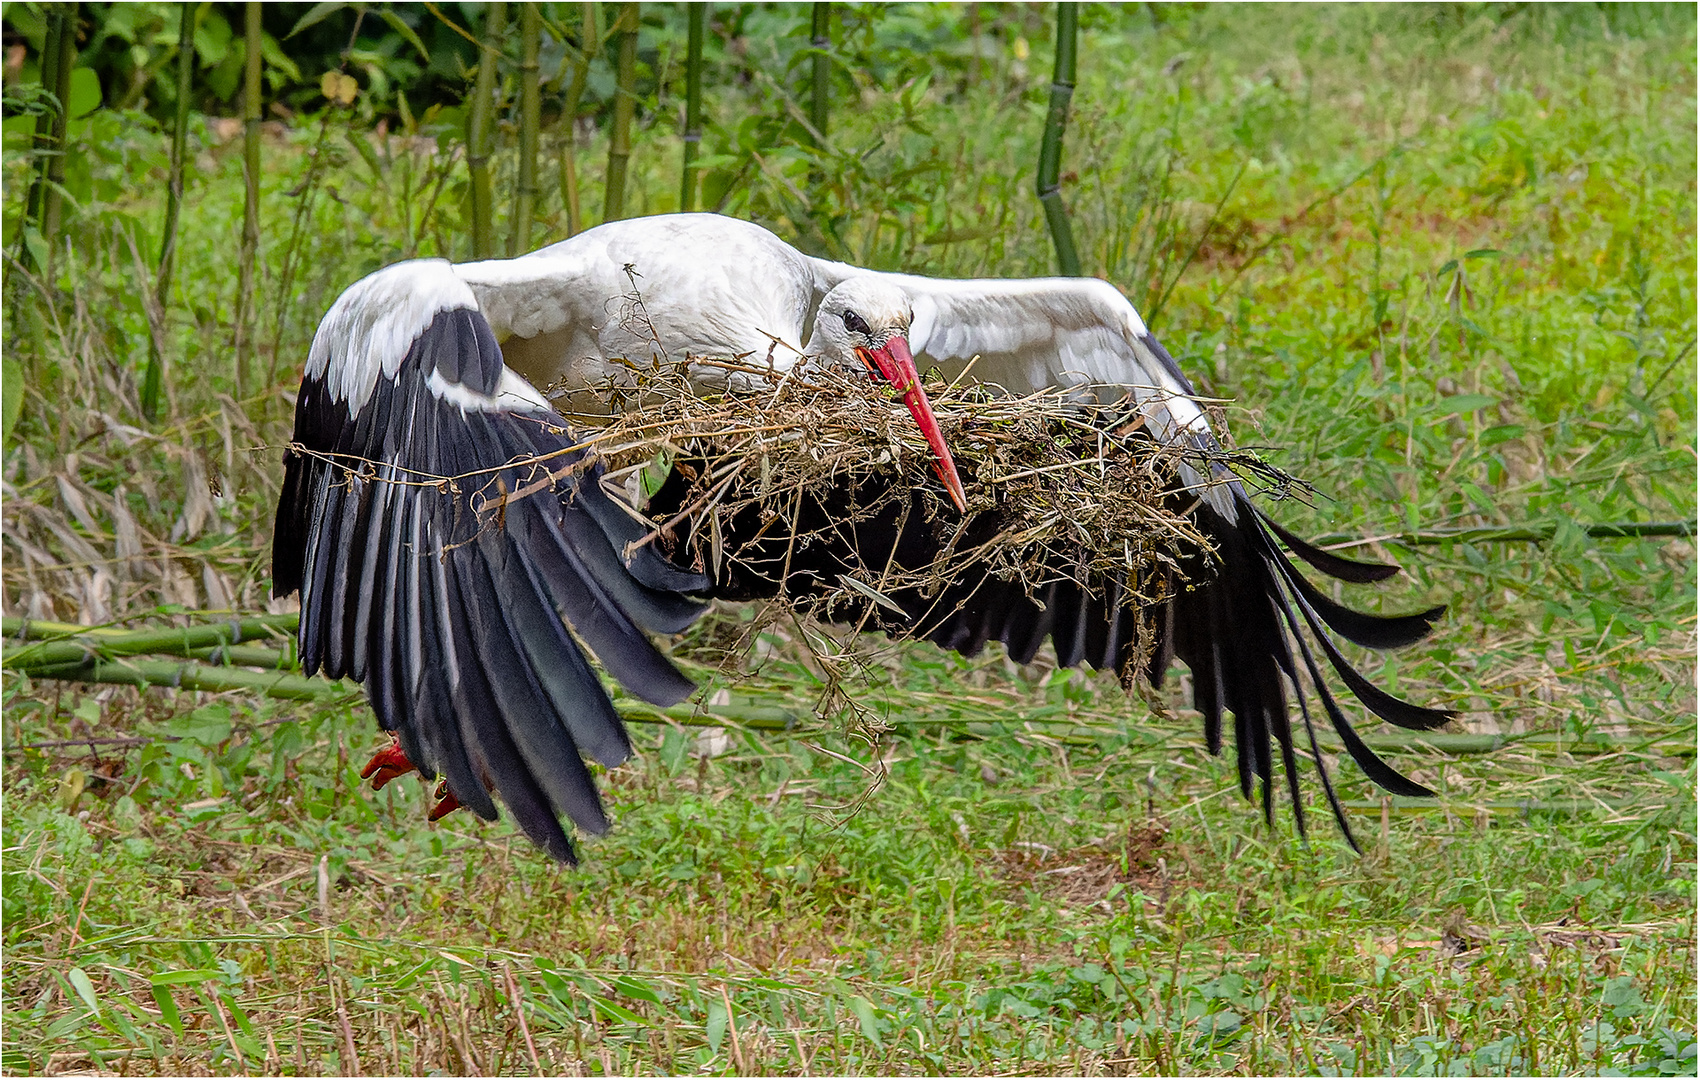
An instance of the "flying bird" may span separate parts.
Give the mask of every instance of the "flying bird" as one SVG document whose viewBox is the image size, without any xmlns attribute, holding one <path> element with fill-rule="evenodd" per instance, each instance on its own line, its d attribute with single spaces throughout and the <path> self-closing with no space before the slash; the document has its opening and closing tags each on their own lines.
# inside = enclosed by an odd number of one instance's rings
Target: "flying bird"
<svg viewBox="0 0 1700 1080">
<path fill-rule="evenodd" d="M 301 592 L 300 657 L 305 670 L 364 682 L 380 725 L 396 738 L 366 769 L 377 785 L 414 769 L 441 778 L 436 816 L 461 805 L 490 820 L 498 792 L 524 832 L 553 856 L 572 863 L 575 851 L 560 818 L 596 834 L 609 824 L 584 758 L 616 766 L 632 746 L 581 645 L 630 693 L 660 706 L 680 702 L 694 690 L 648 637 L 683 631 L 712 599 L 776 594 L 779 581 L 684 570 L 639 541 L 650 529 L 602 487 L 600 467 L 539 388 L 574 393 L 629 387 L 633 364 L 719 356 L 780 376 L 815 365 L 866 372 L 901 395 L 931 451 L 939 490 L 962 513 L 971 537 L 996 533 L 997 510 L 971 504 L 919 374 L 923 364 L 1023 393 L 1054 386 L 1125 395 L 1154 439 L 1210 451 L 1218 442 L 1190 381 L 1116 288 L 1098 279 L 951 280 L 869 270 L 805 255 L 760 226 L 708 213 L 614 221 L 520 258 L 456 264 L 432 258 L 389 265 L 348 288 L 320 322 L 305 367 L 275 530 L 274 593 Z M 1220 751 L 1225 715 L 1231 715 L 1242 791 L 1261 781 L 1265 817 L 1270 815 L 1277 752 L 1302 832 L 1292 696 L 1336 820 L 1353 841 L 1317 745 L 1309 702 L 1313 694 L 1348 752 L 1374 782 L 1399 795 L 1432 794 L 1382 761 L 1352 729 L 1311 647 L 1312 640 L 1350 692 L 1376 716 L 1408 729 L 1433 730 L 1455 714 L 1398 700 L 1355 671 L 1329 634 L 1382 650 L 1420 641 L 1446 608 L 1393 617 L 1365 614 L 1332 602 L 1288 558 L 1345 582 L 1383 581 L 1398 567 L 1353 561 L 1315 547 L 1270 520 L 1221 466 L 1211 484 L 1185 461 L 1178 467 L 1194 524 L 1216 550 L 1189 567 L 1190 582 L 1156 607 L 1134 604 L 1123 580 L 1070 580 L 1065 570 L 1038 595 L 987 575 L 951 581 L 943 599 L 897 596 L 905 618 L 879 617 L 885 627 L 971 654 L 995 639 L 1024 664 L 1049 638 L 1061 663 L 1124 671 L 1142 631 L 1157 644 L 1142 676 L 1158 685 L 1174 657 L 1187 663 L 1211 752 Z M 885 515 L 843 531 L 849 540 L 903 565 L 927 565 L 941 544 L 913 515 Z M 689 368 L 697 384 L 721 393 L 757 392 L 764 384 L 708 364 Z M 798 580 L 866 552 L 820 550 Z"/>
</svg>

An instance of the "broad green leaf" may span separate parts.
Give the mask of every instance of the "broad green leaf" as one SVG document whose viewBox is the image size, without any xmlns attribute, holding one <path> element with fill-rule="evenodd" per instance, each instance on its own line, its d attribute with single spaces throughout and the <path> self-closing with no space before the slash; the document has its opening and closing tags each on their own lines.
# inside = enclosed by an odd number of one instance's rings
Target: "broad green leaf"
<svg viewBox="0 0 1700 1080">
<path fill-rule="evenodd" d="M 67 978 L 81 999 L 97 1017 L 101 1014 L 101 1009 L 92 983 L 85 971 L 79 967 L 72 967 L 67 974 Z"/>
<path fill-rule="evenodd" d="M 102 93 L 98 74 L 90 68 L 76 68 L 72 73 L 68 98 L 68 117 L 73 120 L 83 118 L 102 106 Z"/>
<path fill-rule="evenodd" d="M 34 263 L 38 267 L 46 267 L 49 260 L 48 246 L 45 238 L 36 226 L 29 224 L 24 227 L 24 240 Z"/>
<path fill-rule="evenodd" d="M 710 1002 L 705 1030 L 706 1037 L 711 1053 L 718 1054 L 728 1025 L 728 1013 L 726 1007 L 720 1003 Z"/>
<path fill-rule="evenodd" d="M 165 727 L 172 734 L 207 747 L 216 746 L 230 737 L 233 730 L 228 707 L 220 705 L 208 705 L 197 709 L 187 715 L 168 722 Z"/>
<path fill-rule="evenodd" d="M 849 999 L 849 1007 L 857 1019 L 862 1034 L 879 1049 L 883 1051 L 883 1044 L 874 1007 L 866 998 L 856 994 Z"/>
<path fill-rule="evenodd" d="M 1464 415 L 1498 404 L 1499 398 L 1484 394 L 1459 394 L 1442 398 L 1435 402 L 1419 409 L 1413 410 L 1413 414 L 1427 414 L 1439 416 Z"/>
<path fill-rule="evenodd" d="M 0 445 L 9 444 L 12 431 L 21 414 L 25 387 L 25 378 L 22 366 L 15 360 L 8 357 L 0 361 Z"/>
<path fill-rule="evenodd" d="M 640 490 L 643 500 L 647 501 L 659 492 L 665 484 L 672 471 L 673 454 L 670 449 L 663 448 L 644 466 L 640 473 Z"/>
</svg>

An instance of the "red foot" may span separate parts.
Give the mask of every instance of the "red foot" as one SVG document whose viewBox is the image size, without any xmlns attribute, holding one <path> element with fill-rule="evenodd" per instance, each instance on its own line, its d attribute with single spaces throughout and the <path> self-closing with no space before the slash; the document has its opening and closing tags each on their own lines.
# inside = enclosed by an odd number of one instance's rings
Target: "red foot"
<svg viewBox="0 0 1700 1080">
<path fill-rule="evenodd" d="M 405 755 L 397 742 L 393 743 L 374 754 L 361 773 L 362 779 L 370 779 L 373 790 L 381 790 L 389 781 L 416 771 L 416 767 Z"/>
<path fill-rule="evenodd" d="M 376 752 L 361 772 L 362 779 L 370 779 L 373 790 L 380 790 L 390 781 L 417 771 L 417 767 L 406 757 L 397 742 L 392 741 L 390 745 Z M 446 781 L 438 781 L 434 796 L 438 801 L 429 813 L 428 820 L 434 822 L 460 808 L 461 804 L 449 790 Z"/>
<path fill-rule="evenodd" d="M 435 822 L 458 809 L 461 805 L 456 797 L 449 791 L 446 781 L 440 781 L 435 792 L 435 797 L 439 800 L 429 813 L 428 820 Z"/>
</svg>

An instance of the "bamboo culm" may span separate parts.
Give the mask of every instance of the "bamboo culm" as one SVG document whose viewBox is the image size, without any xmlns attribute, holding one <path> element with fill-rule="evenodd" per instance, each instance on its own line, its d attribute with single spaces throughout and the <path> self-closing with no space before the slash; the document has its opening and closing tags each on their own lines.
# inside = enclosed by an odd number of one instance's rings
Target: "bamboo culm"
<svg viewBox="0 0 1700 1080">
<path fill-rule="evenodd" d="M 244 224 L 240 258 L 239 282 L 240 298 L 236 353 L 238 397 L 245 397 L 251 388 L 253 340 L 257 327 L 257 313 L 254 299 L 257 253 L 260 239 L 259 212 L 262 45 L 261 4 L 256 0 L 246 2 L 244 112 Z"/>
<path fill-rule="evenodd" d="M 493 220 L 493 189 L 489 163 L 494 141 L 495 96 L 498 89 L 497 75 L 506 26 L 507 4 L 501 0 L 494 0 L 486 8 L 484 32 L 468 124 L 468 163 L 471 185 L 473 258 L 489 259 L 496 255 Z"/>
<path fill-rule="evenodd" d="M 156 304 L 161 312 L 166 309 L 173 280 L 180 209 L 183 191 L 188 111 L 195 62 L 194 29 L 197 4 L 184 2 L 180 7 L 180 21 L 177 92 L 167 190 L 168 199 L 155 284 Z M 164 358 L 154 337 L 149 334 L 149 362 L 144 378 L 140 401 L 143 417 L 150 423 L 157 418 L 159 401 L 164 375 Z M 239 320 L 238 335 L 242 333 Z"/>
<path fill-rule="evenodd" d="M 831 61 L 827 51 L 831 46 L 830 27 L 832 8 L 831 2 L 815 2 L 812 7 L 810 44 L 814 52 L 811 58 L 812 78 L 810 109 L 810 121 L 822 147 L 827 136 L 829 119 Z"/>
<path fill-rule="evenodd" d="M 688 6 L 688 32 L 686 70 L 686 112 L 683 139 L 683 158 L 680 203 L 680 211 L 687 212 L 695 211 L 698 178 L 692 169 L 701 138 L 701 74 L 704 37 L 709 4 L 695 3 Z"/>
<path fill-rule="evenodd" d="M 66 164 L 66 145 L 71 77 L 76 61 L 76 31 L 81 7 L 75 2 L 65 5 L 65 23 L 59 41 L 59 55 L 55 82 L 59 108 L 55 114 L 53 133 L 54 152 L 48 159 L 48 182 L 45 190 L 42 232 L 48 243 L 50 256 L 56 246 L 55 239 L 59 234 L 63 211 L 63 188 Z"/>
<path fill-rule="evenodd" d="M 537 158 L 540 126 L 541 92 L 539 73 L 539 51 L 542 23 L 541 13 L 537 2 L 526 2 L 521 7 L 521 35 L 520 96 L 521 124 L 516 198 L 507 254 L 512 257 L 529 250 L 538 192 L 537 179 Z"/>
<path fill-rule="evenodd" d="M 44 203 L 51 155 L 55 152 L 53 135 L 58 106 L 37 115 L 33 148 L 37 158 L 26 202 L 28 216 L 40 229 L 44 220 Z M 46 37 L 40 60 L 42 87 L 54 90 L 58 84 L 58 68 L 61 51 L 60 43 L 67 22 L 63 5 L 50 5 L 46 13 Z M 34 254 L 26 243 L 22 249 L 24 258 L 33 266 Z"/>
<path fill-rule="evenodd" d="M 1066 276 L 1079 276 L 1080 265 L 1067 212 L 1060 193 L 1060 169 L 1063 138 L 1076 78 L 1077 4 L 1070 2 L 1057 3 L 1057 23 L 1054 74 L 1036 178 L 1036 188 L 1056 250 L 1060 273 Z"/>
<path fill-rule="evenodd" d="M 576 171 L 576 120 L 591 61 L 601 48 L 599 4 L 584 2 L 581 6 L 580 44 L 558 129 L 557 149 L 562 203 L 567 216 L 567 236 L 576 235 L 583 227 Z"/>
<path fill-rule="evenodd" d="M 240 618 L 188 626 L 129 630 L 8 617 L 0 620 L 0 634 L 10 641 L 0 658 L 6 670 L 36 678 L 210 690 L 247 690 L 294 699 L 335 698 L 355 692 L 350 684 L 300 676 L 292 642 L 300 620 L 297 613 Z M 1514 747 L 1583 755 L 1647 751 L 1666 756 L 1691 757 L 1696 752 L 1692 739 L 1674 731 L 1670 736 L 1567 735 L 1555 732 L 1492 734 L 1437 732 L 1377 734 L 1364 737 L 1379 752 L 1432 750 L 1453 755 L 1492 753 Z M 617 709 L 627 722 L 711 725 L 727 722 L 757 730 L 786 731 L 810 721 L 806 710 L 739 703 L 701 707 L 684 705 L 661 709 L 627 698 L 615 687 Z M 1011 724 L 1019 725 L 1070 745 L 1100 745 L 1105 732 L 1084 724 L 1015 717 L 997 724 L 974 718 L 892 717 L 899 728 L 948 728 L 962 738 L 1004 739 Z M 1146 729 L 1137 735 L 1143 743 L 1163 746 L 1194 745 L 1191 733 Z M 148 653 L 173 656 L 169 661 L 140 659 Z M 265 670 L 235 671 L 229 665 Z"/>
<path fill-rule="evenodd" d="M 606 177 L 603 221 L 619 220 L 625 216 L 625 181 L 631 150 L 631 129 L 635 111 L 636 60 L 640 5 L 632 1 L 621 5 L 619 20 L 619 44 L 615 98 Z"/>
</svg>

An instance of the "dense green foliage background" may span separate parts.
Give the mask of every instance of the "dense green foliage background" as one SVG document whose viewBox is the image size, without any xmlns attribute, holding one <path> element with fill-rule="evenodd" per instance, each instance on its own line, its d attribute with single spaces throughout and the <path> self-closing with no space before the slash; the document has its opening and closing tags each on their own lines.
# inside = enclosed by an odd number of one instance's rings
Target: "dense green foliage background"
<svg viewBox="0 0 1700 1080">
<path fill-rule="evenodd" d="M 1452 603 L 1436 639 L 1366 666 L 1396 693 L 1464 710 L 1463 729 L 1514 740 L 1478 757 L 1377 736 L 1403 767 L 1444 793 L 1433 805 L 1385 804 L 1348 762 L 1334 766 L 1374 852 L 1260 825 L 1223 762 L 1205 756 L 1176 673 L 1153 714 L 1109 679 L 864 641 L 865 697 L 897 729 L 872 751 L 832 717 L 790 737 L 640 729 L 640 758 L 605 777 L 618 825 L 572 874 L 544 864 L 504 824 L 422 823 L 426 791 L 407 780 L 373 797 L 354 774 L 378 734 L 359 700 L 318 708 L 251 697 L 105 689 L 5 678 L 3 1054 L 7 1071 L 644 1071 L 1692 1073 L 1694 1066 L 1694 551 L 1687 539 L 1590 539 L 1586 524 L 1695 519 L 1695 9 L 1691 6 L 1088 7 L 1063 183 L 1085 265 L 1124 289 L 1206 392 L 1226 398 L 1233 435 L 1317 486 L 1314 507 L 1290 499 L 1276 510 L 1296 530 L 1361 537 L 1410 571 L 1391 588 L 1348 599 L 1393 610 Z M 58 236 L 25 228 L 41 5 L 5 7 L 5 614 L 96 623 L 268 605 L 270 516 L 298 371 L 318 315 L 358 276 L 401 257 L 470 255 L 464 100 L 481 5 L 268 8 L 255 367 L 239 380 L 236 315 L 243 196 L 238 5 L 201 5 L 178 272 L 162 305 L 151 304 L 174 95 L 175 6 L 84 4 Z M 875 5 L 836 9 L 832 128 L 821 146 L 802 127 L 808 8 L 716 4 L 708 53 L 702 203 L 762 222 L 808 249 L 880 268 L 950 275 L 1047 273 L 1053 256 L 1032 186 L 1050 68 L 1050 7 Z M 684 12 L 645 4 L 629 213 L 678 207 Z M 809 711 L 821 681 L 797 626 L 771 628 L 743 667 L 715 666 L 746 612 L 732 611 L 672 644 L 713 693 Z M 587 224 L 599 219 L 613 68 L 599 51 L 578 116 L 562 124 L 560 86 L 545 95 L 543 234 L 566 235 L 560 164 L 570 153 Z M 1401 546 L 1389 537 L 1414 528 L 1494 524 L 1551 527 L 1550 543 Z M 505 58 L 497 233 L 505 238 L 515 170 L 512 60 Z M 547 5 L 546 78 L 583 42 L 583 5 Z M 153 339 L 168 362 L 166 415 L 143 422 L 137 391 Z M 341 68 L 359 84 L 351 106 L 328 104 L 319 78 Z"/>
</svg>

